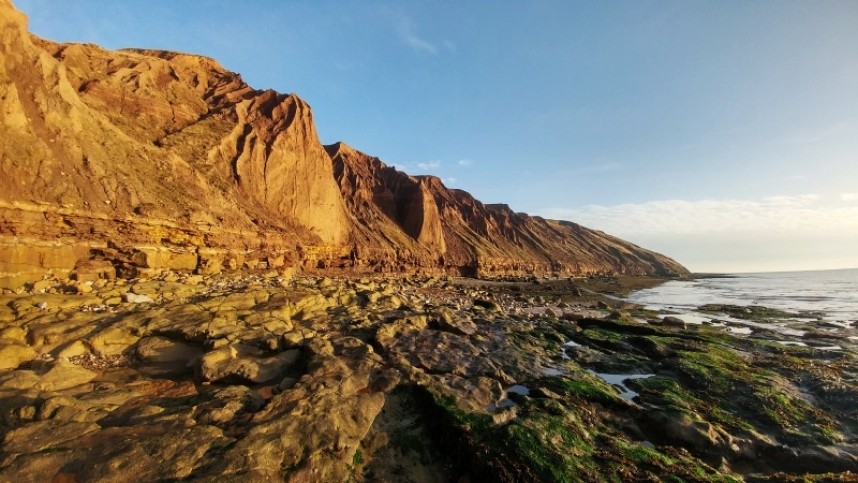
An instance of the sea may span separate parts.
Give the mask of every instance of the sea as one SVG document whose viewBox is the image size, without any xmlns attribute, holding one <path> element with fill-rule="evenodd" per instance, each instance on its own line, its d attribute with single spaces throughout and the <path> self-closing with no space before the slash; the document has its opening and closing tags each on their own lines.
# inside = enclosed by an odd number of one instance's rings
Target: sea
<svg viewBox="0 0 858 483">
<path fill-rule="evenodd" d="M 625 299 L 651 309 L 690 314 L 694 314 L 697 307 L 708 304 L 719 304 L 741 306 L 761 306 L 791 312 L 813 312 L 818 314 L 817 319 L 826 321 L 852 323 L 853 327 L 858 324 L 858 268 L 837 270 L 724 274 L 720 276 L 715 275 L 689 280 L 670 281 L 655 287 L 634 292 Z"/>
</svg>

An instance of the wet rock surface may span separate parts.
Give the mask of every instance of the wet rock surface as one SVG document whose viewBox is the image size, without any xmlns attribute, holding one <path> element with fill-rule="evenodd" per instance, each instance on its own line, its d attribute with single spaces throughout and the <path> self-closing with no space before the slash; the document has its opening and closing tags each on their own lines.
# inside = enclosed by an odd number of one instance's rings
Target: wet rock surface
<svg viewBox="0 0 858 483">
<path fill-rule="evenodd" d="M 858 471 L 858 414 L 858 358 L 851 326 L 819 327 L 796 336 L 769 333 L 755 325 L 752 334 L 733 334 L 727 325 L 687 323 L 598 293 L 641 282 L 598 279 L 515 281 L 455 279 L 296 279 L 247 273 L 230 277 L 190 276 L 167 272 L 153 279 L 103 280 L 84 293 L 63 280 L 0 296 L 0 480 L 5 481 L 284 481 L 667 481 L 758 481 L 847 480 Z M 822 334 L 837 338 L 838 349 L 813 347 Z"/>
</svg>

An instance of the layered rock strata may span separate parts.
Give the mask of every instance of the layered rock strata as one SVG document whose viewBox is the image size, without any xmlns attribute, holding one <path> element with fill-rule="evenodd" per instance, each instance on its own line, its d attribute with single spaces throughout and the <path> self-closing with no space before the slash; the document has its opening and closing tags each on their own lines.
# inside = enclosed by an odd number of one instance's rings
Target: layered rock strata
<svg viewBox="0 0 858 483">
<path fill-rule="evenodd" d="M 553 221 L 516 213 L 502 205 L 484 205 L 465 192 L 446 188 L 436 177 L 411 177 L 341 143 L 325 147 L 320 144 L 309 106 L 296 95 L 256 90 L 210 58 L 173 52 L 132 49 L 109 51 L 90 44 L 60 44 L 34 37 L 26 31 L 26 18 L 6 0 L 0 1 L 0 209 L 0 285 L 14 287 L 48 274 L 67 275 L 92 259 L 113 264 L 118 275 L 151 274 L 163 269 L 185 269 L 204 273 L 259 267 L 352 272 L 403 272 L 530 275 L 615 273 L 681 275 L 687 271 L 674 261 L 621 240 L 567 222 Z M 154 251 L 160 255 L 135 259 L 128 254 Z"/>
</svg>

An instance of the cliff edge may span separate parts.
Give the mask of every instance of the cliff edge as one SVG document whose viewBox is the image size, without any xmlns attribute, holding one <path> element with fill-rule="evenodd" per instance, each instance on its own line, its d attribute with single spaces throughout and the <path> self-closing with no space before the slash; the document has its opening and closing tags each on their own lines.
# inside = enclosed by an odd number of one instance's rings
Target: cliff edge
<svg viewBox="0 0 858 483">
<path fill-rule="evenodd" d="M 673 260 L 610 236 L 573 224 L 514 213 L 504 205 L 484 205 L 463 191 L 446 188 L 437 178 L 408 176 L 342 143 L 323 147 L 317 136 L 310 106 L 296 95 L 257 90 L 210 58 L 174 52 L 133 49 L 110 51 L 88 44 L 58 44 L 28 34 L 25 16 L 6 0 L 0 1 L 0 184 L 0 286 L 13 287 L 46 275 L 68 276 L 98 267 L 98 277 L 151 275 L 165 269 L 215 273 L 226 269 L 257 268 L 359 272 L 446 273 L 473 275 L 576 275 L 617 273 L 675 276 L 688 272 Z"/>
</svg>

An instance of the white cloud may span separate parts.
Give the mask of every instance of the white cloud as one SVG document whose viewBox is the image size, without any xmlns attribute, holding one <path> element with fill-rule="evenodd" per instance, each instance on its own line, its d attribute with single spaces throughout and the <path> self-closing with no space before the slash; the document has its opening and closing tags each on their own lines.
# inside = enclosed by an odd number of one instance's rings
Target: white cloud
<svg viewBox="0 0 858 483">
<path fill-rule="evenodd" d="M 803 195 L 791 196 L 785 196 L 783 195 L 766 197 L 762 199 L 763 205 L 780 206 L 796 206 L 812 202 L 819 201 L 821 197 L 815 194 L 801 194 Z"/>
<path fill-rule="evenodd" d="M 421 162 L 416 164 L 417 167 L 421 170 L 429 170 L 440 167 L 442 162 L 438 161 L 432 161 L 430 162 Z"/>
<path fill-rule="evenodd" d="M 675 200 L 654 201 L 637 204 L 624 204 L 612 206 L 590 205 L 580 209 L 555 208 L 542 210 L 542 215 L 572 220 L 585 225 L 615 233 L 646 234 L 716 233 L 721 232 L 777 233 L 800 232 L 809 233 L 834 230 L 858 233 L 858 207 L 825 203 L 818 195 L 799 195 L 795 196 L 776 196 L 753 200 L 701 200 L 697 201 Z"/>
<path fill-rule="evenodd" d="M 858 201 L 858 193 L 841 193 L 839 197 L 841 201 Z"/>
<path fill-rule="evenodd" d="M 457 178 L 453 177 L 443 177 L 445 178 L 441 178 L 442 182 L 446 185 L 451 185 L 455 184 L 458 180 Z"/>
<path fill-rule="evenodd" d="M 415 31 L 413 23 L 410 18 L 404 15 L 397 15 L 395 27 L 400 39 L 415 50 L 427 52 L 433 54 L 437 54 L 438 50 L 436 46 L 424 39 L 418 36 Z"/>
<path fill-rule="evenodd" d="M 694 270 L 741 270 L 827 268 L 858 266 L 858 204 L 844 204 L 812 194 L 792 196 L 778 196 L 747 200 L 666 200 L 610 206 L 591 205 L 576 209 L 555 208 L 542 210 L 539 214 L 546 217 L 565 219 L 624 238 L 674 257 Z M 842 202 L 858 199 L 856 192 L 839 195 Z"/>
<path fill-rule="evenodd" d="M 474 164 L 474 161 L 470 159 L 464 158 L 466 159 L 461 159 L 456 163 L 460 166 L 470 166 Z"/>
</svg>

